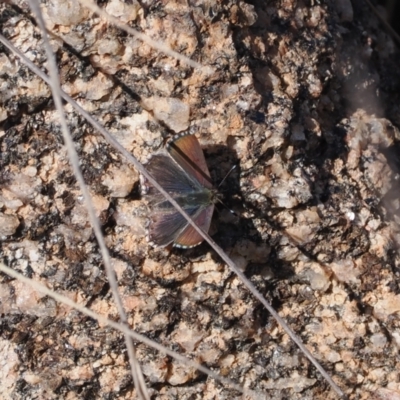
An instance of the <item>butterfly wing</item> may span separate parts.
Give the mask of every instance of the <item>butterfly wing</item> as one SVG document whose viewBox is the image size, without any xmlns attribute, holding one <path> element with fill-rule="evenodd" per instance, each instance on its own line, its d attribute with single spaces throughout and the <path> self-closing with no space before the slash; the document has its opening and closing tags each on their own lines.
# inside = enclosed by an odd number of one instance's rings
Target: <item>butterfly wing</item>
<svg viewBox="0 0 400 400">
<path fill-rule="evenodd" d="M 147 229 L 147 240 L 154 245 L 164 247 L 173 242 L 176 247 L 192 247 L 198 244 L 204 239 L 189 225 L 187 221 L 179 212 L 172 208 L 164 210 L 157 210 L 153 211 L 150 223 Z M 200 207 L 193 207 L 189 208 L 185 208 L 185 210 L 193 219 L 196 223 L 204 229 L 208 229 L 211 221 L 212 211 L 208 221 L 204 220 L 208 218 L 204 214 L 203 216 L 205 210 Z M 194 233 L 188 231 L 189 227 Z M 213 208 L 213 205 L 206 208 Z M 207 228 L 204 224 L 208 224 Z M 201 221 L 205 222 L 203 225 Z"/>
<path fill-rule="evenodd" d="M 203 151 L 196 137 L 191 134 L 178 135 L 170 141 L 167 146 L 167 150 L 171 156 L 183 169 L 189 175 L 195 177 L 202 187 L 212 189 L 213 187 L 209 172 L 204 155 Z"/>
<path fill-rule="evenodd" d="M 194 247 L 201 243 L 205 239 L 189 224 L 177 237 L 174 241 L 174 246 L 182 248 L 187 248 Z M 211 222 L 214 209 L 214 204 L 211 204 L 204 209 L 201 209 L 197 216 L 193 218 L 194 222 L 202 229 L 206 232 L 208 232 Z"/>
<path fill-rule="evenodd" d="M 189 177 L 181 167 L 172 159 L 166 154 L 160 153 L 152 156 L 148 163 L 146 165 L 146 169 L 163 188 L 165 190 L 172 195 L 189 193 L 197 189 L 195 181 Z M 148 195 L 163 198 L 163 197 L 142 175 L 142 192 Z"/>
</svg>

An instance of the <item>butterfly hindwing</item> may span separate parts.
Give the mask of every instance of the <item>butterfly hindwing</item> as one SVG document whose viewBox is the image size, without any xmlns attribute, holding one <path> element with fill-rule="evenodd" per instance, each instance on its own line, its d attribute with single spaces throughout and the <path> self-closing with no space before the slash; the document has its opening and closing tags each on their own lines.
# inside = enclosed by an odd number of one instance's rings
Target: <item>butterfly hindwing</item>
<svg viewBox="0 0 400 400">
<path fill-rule="evenodd" d="M 181 235 L 181 232 L 187 229 L 188 222 L 176 209 L 171 208 L 168 210 L 155 210 L 152 215 L 151 221 L 148 227 L 147 234 L 147 238 L 150 242 L 162 247 L 166 246 L 176 241 L 177 237 Z M 199 207 L 184 209 L 193 219 L 199 212 Z"/>
<path fill-rule="evenodd" d="M 184 248 L 188 248 L 193 247 L 199 244 L 204 240 L 202 236 L 189 224 L 179 235 L 174 242 L 174 246 Z M 214 208 L 214 204 L 212 204 L 201 210 L 197 216 L 193 218 L 194 221 L 203 231 L 208 232 L 211 222 Z"/>
</svg>

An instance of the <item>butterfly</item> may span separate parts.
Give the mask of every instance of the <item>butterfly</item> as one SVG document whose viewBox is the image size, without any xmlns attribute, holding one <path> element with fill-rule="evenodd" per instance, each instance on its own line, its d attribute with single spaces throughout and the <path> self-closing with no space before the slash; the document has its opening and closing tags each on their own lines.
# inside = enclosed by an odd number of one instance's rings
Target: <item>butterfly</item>
<svg viewBox="0 0 400 400">
<path fill-rule="evenodd" d="M 197 138 L 191 134 L 182 134 L 174 136 L 167 144 L 166 148 L 157 153 L 153 154 L 145 166 L 147 170 L 152 176 L 172 197 L 186 212 L 200 228 L 207 232 L 210 226 L 215 204 L 218 198 L 217 190 L 213 186 L 203 152 Z M 147 239 L 151 245 L 161 247 L 171 245 L 181 248 L 190 248 L 199 245 L 204 239 L 158 190 L 153 187 L 148 180 L 141 176 L 141 192 L 148 197 L 151 214 L 147 228 Z"/>
</svg>

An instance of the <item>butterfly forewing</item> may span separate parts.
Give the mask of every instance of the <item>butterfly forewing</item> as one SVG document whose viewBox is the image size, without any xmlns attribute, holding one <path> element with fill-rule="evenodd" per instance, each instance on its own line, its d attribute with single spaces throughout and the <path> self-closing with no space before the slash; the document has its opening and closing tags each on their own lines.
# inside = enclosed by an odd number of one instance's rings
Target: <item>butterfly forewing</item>
<svg viewBox="0 0 400 400">
<path fill-rule="evenodd" d="M 209 172 L 204 155 L 203 151 L 197 139 L 194 135 L 186 134 L 175 138 L 168 144 L 167 149 L 173 159 L 191 176 L 195 177 L 202 186 L 209 189 L 213 188 Z"/>
<path fill-rule="evenodd" d="M 154 154 L 146 165 L 146 169 L 161 186 L 170 194 L 181 193 L 189 193 L 196 189 L 196 182 L 187 175 L 178 164 L 173 161 L 167 154 Z M 159 192 L 145 179 L 143 179 L 144 183 L 141 184 L 145 186 L 144 191 L 150 196 L 155 195 L 159 195 Z"/>
</svg>

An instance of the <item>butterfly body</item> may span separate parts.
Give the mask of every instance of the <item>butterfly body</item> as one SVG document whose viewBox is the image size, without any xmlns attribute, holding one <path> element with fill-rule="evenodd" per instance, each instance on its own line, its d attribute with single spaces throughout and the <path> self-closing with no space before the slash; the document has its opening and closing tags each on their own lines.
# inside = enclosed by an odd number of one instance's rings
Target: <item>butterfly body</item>
<svg viewBox="0 0 400 400">
<path fill-rule="evenodd" d="M 168 144 L 165 150 L 153 155 L 145 166 L 148 171 L 152 176 L 190 216 L 200 228 L 207 232 L 209 229 L 214 208 L 214 204 L 218 197 L 217 191 L 213 188 L 203 152 L 197 139 L 194 135 L 185 134 L 174 137 Z M 148 195 L 151 212 L 147 233 L 148 242 L 156 246 L 164 247 L 172 244 L 177 247 L 186 248 L 194 247 L 202 242 L 203 238 L 157 189 L 152 186 L 147 180 L 142 177 L 142 193 Z"/>
<path fill-rule="evenodd" d="M 176 202 L 184 209 L 188 209 L 193 207 L 193 203 L 199 206 L 206 206 L 213 202 L 214 195 L 213 191 L 207 189 L 207 190 L 196 192 L 194 192 L 189 195 L 182 195 L 178 193 L 170 193 Z M 154 199 L 151 205 L 156 207 L 158 211 L 162 210 L 169 211 L 175 209 L 171 203 L 167 200 L 162 200 L 158 201 Z"/>
</svg>

